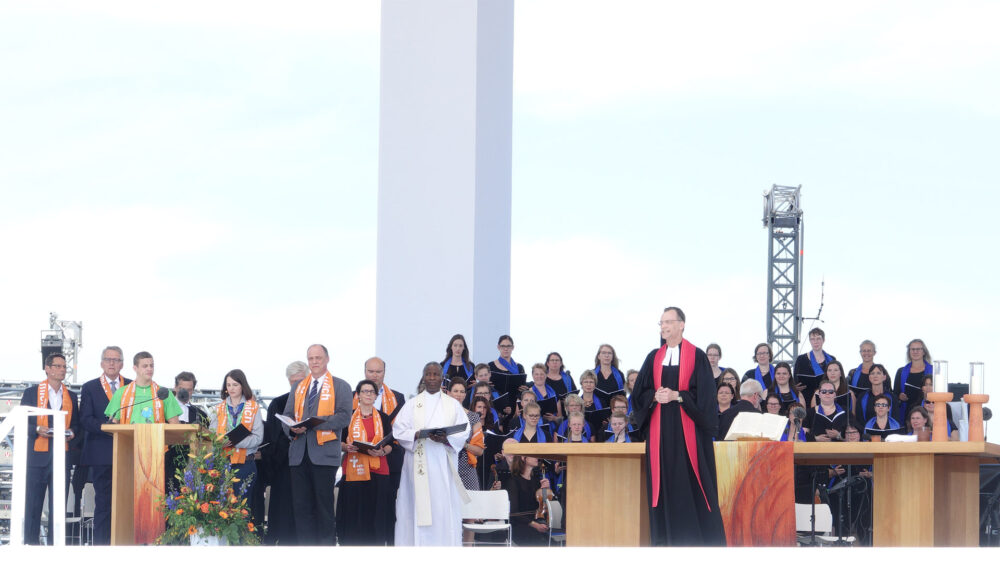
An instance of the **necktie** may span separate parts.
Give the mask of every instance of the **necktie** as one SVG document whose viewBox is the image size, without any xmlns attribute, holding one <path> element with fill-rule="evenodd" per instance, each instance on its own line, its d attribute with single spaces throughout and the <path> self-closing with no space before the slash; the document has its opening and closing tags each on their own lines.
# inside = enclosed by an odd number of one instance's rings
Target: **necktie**
<svg viewBox="0 0 1000 562">
<path fill-rule="evenodd" d="M 318 380 L 314 380 L 313 384 L 307 399 L 307 412 L 314 412 L 314 409 L 318 395 Z"/>
<path fill-rule="evenodd" d="M 110 388 L 113 395 L 116 392 L 118 383 L 117 384 L 117 380 L 111 381 Z"/>
</svg>

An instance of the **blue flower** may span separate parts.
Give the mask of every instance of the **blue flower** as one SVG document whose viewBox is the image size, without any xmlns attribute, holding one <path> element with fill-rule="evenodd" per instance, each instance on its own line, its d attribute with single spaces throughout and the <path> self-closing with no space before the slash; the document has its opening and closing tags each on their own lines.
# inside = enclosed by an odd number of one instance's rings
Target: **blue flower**
<svg viewBox="0 0 1000 562">
<path fill-rule="evenodd" d="M 176 510 L 177 506 L 177 502 L 173 497 L 169 496 L 166 499 L 166 504 L 168 511 L 172 511 Z"/>
<path fill-rule="evenodd" d="M 184 471 L 184 480 L 185 484 L 189 487 L 193 487 L 194 477 L 193 472 L 189 469 Z"/>
</svg>

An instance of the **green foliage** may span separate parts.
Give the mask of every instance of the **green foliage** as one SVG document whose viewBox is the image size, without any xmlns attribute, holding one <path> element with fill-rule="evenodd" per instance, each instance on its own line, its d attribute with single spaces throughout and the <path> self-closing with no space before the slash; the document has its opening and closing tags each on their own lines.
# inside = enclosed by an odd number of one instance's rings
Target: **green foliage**
<svg viewBox="0 0 1000 562">
<path fill-rule="evenodd" d="M 157 544 L 190 544 L 190 535 L 196 533 L 224 537 L 230 545 L 257 544 L 259 540 L 244 499 L 239 499 L 242 490 L 249 487 L 250 481 L 239 482 L 230 460 L 232 450 L 224 448 L 225 436 L 212 433 L 205 427 L 200 427 L 192 440 L 186 466 L 178 467 L 165 496 L 160 499 L 160 508 L 166 520 L 166 529 L 157 540 Z"/>
</svg>

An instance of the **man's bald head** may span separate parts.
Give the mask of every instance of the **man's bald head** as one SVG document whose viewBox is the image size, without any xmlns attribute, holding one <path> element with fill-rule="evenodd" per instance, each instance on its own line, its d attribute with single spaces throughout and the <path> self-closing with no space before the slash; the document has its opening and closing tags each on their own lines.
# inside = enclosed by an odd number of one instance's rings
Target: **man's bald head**
<svg viewBox="0 0 1000 562">
<path fill-rule="evenodd" d="M 365 374 L 365 378 L 373 382 L 380 387 L 383 385 L 385 373 L 385 361 L 376 356 L 368 359 L 364 364 Z"/>
</svg>

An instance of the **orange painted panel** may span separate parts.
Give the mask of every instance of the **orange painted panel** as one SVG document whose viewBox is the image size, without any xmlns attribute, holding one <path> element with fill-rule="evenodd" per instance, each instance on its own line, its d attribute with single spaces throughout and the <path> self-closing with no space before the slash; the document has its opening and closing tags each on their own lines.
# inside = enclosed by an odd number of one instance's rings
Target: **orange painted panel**
<svg viewBox="0 0 1000 562">
<path fill-rule="evenodd" d="M 793 444 L 785 442 L 755 441 L 715 442 L 715 451 L 720 507 L 727 536 L 727 543 L 731 546 L 794 546 L 796 542 L 794 494 L 794 475 Z"/>
</svg>

